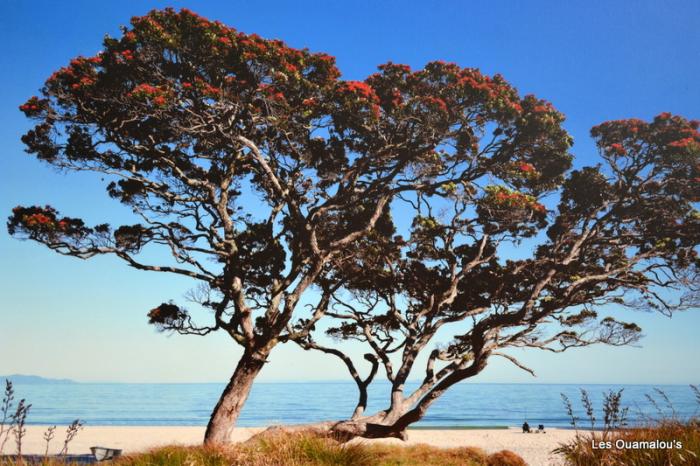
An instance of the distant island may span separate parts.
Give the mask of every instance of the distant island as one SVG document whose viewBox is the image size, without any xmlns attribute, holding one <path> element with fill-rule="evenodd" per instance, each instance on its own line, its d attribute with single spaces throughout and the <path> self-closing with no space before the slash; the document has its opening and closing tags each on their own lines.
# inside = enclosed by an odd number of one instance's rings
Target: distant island
<svg viewBox="0 0 700 466">
<path fill-rule="evenodd" d="M 0 381 L 5 381 L 3 380 L 8 379 L 15 384 L 45 384 L 49 383 L 56 384 L 56 383 L 67 384 L 76 383 L 75 381 L 68 379 L 58 379 L 46 378 L 34 375 L 12 374 L 14 375 L 8 375 L 0 376 Z"/>
</svg>

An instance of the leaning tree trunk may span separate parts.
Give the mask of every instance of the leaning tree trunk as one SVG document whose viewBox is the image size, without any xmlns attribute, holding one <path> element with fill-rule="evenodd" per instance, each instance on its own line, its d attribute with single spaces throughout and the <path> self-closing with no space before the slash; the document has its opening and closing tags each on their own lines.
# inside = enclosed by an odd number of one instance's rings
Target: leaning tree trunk
<svg viewBox="0 0 700 466">
<path fill-rule="evenodd" d="M 464 369 L 456 370 L 435 385 L 412 406 L 407 399 L 394 401 L 392 409 L 382 411 L 370 416 L 359 417 L 348 420 L 322 422 L 318 423 L 292 426 L 273 426 L 258 434 L 254 437 L 287 432 L 311 432 L 317 435 L 332 437 L 341 441 L 348 441 L 358 437 L 367 438 L 387 438 L 392 437 L 407 441 L 408 437 L 406 430 L 412 424 L 422 419 L 431 405 L 454 384 L 480 373 L 485 367 L 487 358 L 482 357 L 470 366 Z M 361 396 L 360 403 L 367 402 Z"/>
<path fill-rule="evenodd" d="M 231 434 L 256 377 L 266 362 L 266 356 L 258 353 L 250 353 L 246 352 L 241 358 L 229 382 L 221 395 L 219 400 L 212 413 L 205 434 L 204 443 L 208 445 L 226 443 L 230 441 Z"/>
</svg>

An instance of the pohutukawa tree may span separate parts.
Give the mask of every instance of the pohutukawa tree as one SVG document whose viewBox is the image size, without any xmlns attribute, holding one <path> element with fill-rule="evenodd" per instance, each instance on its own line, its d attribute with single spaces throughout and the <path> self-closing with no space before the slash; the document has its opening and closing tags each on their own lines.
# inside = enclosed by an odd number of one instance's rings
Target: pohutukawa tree
<svg viewBox="0 0 700 466">
<path fill-rule="evenodd" d="M 350 354 L 318 343 L 308 331 L 294 340 L 305 349 L 322 351 L 341 358 L 357 383 L 361 398 L 350 420 L 315 426 L 348 437 L 405 437 L 405 428 L 423 417 L 431 404 L 452 385 L 481 373 L 492 356 L 503 357 L 527 372 L 535 373 L 506 351 L 510 348 L 534 348 L 555 352 L 598 343 L 619 346 L 638 341 L 641 327 L 612 317 L 613 312 L 625 307 L 670 313 L 699 306 L 698 249 L 700 242 L 700 212 L 695 208 L 700 200 L 700 123 L 662 112 L 651 123 L 635 119 L 607 122 L 591 129 L 605 165 L 572 171 L 563 183 L 542 170 L 541 160 L 537 156 L 502 165 L 497 184 L 491 175 L 433 192 L 418 191 L 412 196 L 398 195 L 406 205 L 400 213 L 412 219 L 408 239 L 395 234 L 395 227 L 388 221 L 377 225 L 350 261 L 334 262 L 333 279 L 343 285 L 337 290 L 324 290 L 324 315 L 339 322 L 326 332 L 340 340 L 358 340 L 367 344 L 367 360 L 373 363 L 368 376 L 362 379 Z M 366 416 L 367 390 L 381 363 L 390 385 L 386 409 Z M 547 211 L 537 199 L 556 187 L 560 202 L 554 211 Z M 530 259 L 508 260 L 506 249 L 521 246 L 532 252 Z M 408 376 L 419 374 L 421 381 L 415 389 L 406 390 Z M 421 352 L 427 356 L 425 366 L 414 366 Z M 383 78 L 373 77 L 369 82 L 380 88 Z"/>
<path fill-rule="evenodd" d="M 517 361 L 499 349 L 522 345 L 556 350 L 598 342 L 625 344 L 637 339 L 638 327 L 604 318 L 598 330 L 578 332 L 573 329 L 598 317 L 592 308 L 630 292 L 667 312 L 688 302 L 668 303 L 663 288 L 687 286 L 697 266 L 698 216 L 692 205 L 698 198 L 698 124 L 664 114 L 650 124 L 635 121 L 603 124 L 595 130 L 610 172 L 586 169 L 569 174 L 571 137 L 560 127 L 564 117 L 548 103 L 531 96 L 522 97 L 503 79 L 438 61 L 417 72 L 391 62 L 363 82 L 342 80 L 331 56 L 290 48 L 281 42 L 244 34 L 185 10 L 165 9 L 134 19 L 121 38 L 106 38 L 101 54 L 77 58 L 49 78 L 41 92 L 19 108 L 37 123 L 23 138 L 29 153 L 59 169 L 95 172 L 108 182 L 107 193 L 134 211 L 135 224 L 90 226 L 78 218 L 61 216 L 52 206 L 15 207 L 7 225 L 11 234 L 39 242 L 59 253 L 84 259 L 100 255 L 113 255 L 135 269 L 184 275 L 198 283 L 190 299 L 211 312 L 197 319 L 185 307 L 167 299 L 148 313 L 149 322 L 162 330 L 197 335 L 225 331 L 244 351 L 213 413 L 204 439 L 210 443 L 226 441 L 259 371 L 277 343 L 292 342 L 341 357 L 358 383 L 361 398 L 351 420 L 325 424 L 327 430 L 349 436 L 402 436 L 406 426 L 421 417 L 431 402 L 452 384 L 481 372 L 491 354 Z M 350 356 L 313 338 L 316 326 L 323 317 L 341 320 L 329 333 L 369 343 L 370 376 L 361 378 Z M 388 410 L 365 416 L 366 388 L 381 367 L 393 384 Z M 499 254 L 502 244 L 537 237 L 547 228 L 548 237 L 529 260 L 506 261 Z M 427 347 L 431 352 L 424 383 L 416 393 L 404 394 L 404 384 L 419 353 Z M 441 348 L 429 349 L 440 326 L 462 321 L 472 322 L 472 328 Z M 162 263 L 149 263 L 141 252 L 160 246 L 172 257 Z M 549 212 L 540 199 L 552 193 L 562 194 L 558 212 Z M 554 321 L 566 329 L 549 336 L 538 335 Z"/>
</svg>

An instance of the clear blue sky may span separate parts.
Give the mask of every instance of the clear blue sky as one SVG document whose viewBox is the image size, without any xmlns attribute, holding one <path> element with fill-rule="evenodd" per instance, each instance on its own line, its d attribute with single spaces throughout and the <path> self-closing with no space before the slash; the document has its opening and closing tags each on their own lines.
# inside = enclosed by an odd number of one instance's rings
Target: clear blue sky
<svg viewBox="0 0 700 466">
<path fill-rule="evenodd" d="M 502 74 L 523 93 L 532 93 L 549 100 L 567 115 L 566 129 L 575 137 L 576 165 L 594 163 L 595 154 L 587 134 L 590 127 L 605 120 L 631 117 L 648 118 L 665 110 L 694 118 L 700 117 L 700 2 L 649 0 L 564 2 L 560 1 L 460 1 L 313 2 L 242 1 L 148 2 L 138 1 L 0 1 L 0 30 L 3 36 L 0 59 L 0 214 L 6 216 L 16 204 L 51 203 L 64 212 L 96 222 L 126 215 L 125 210 L 107 197 L 102 183 L 92 175 L 59 174 L 25 154 L 19 139 L 29 124 L 16 107 L 36 92 L 50 73 L 76 55 L 97 53 L 104 33 L 119 34 L 119 26 L 157 6 L 187 7 L 211 19 L 217 19 L 237 29 L 335 55 L 346 79 L 362 79 L 388 60 L 417 66 L 439 59 Z M 109 257 L 84 261 L 61 257 L 36 244 L 16 241 L 0 230 L 0 374 L 20 372 L 82 380 L 165 381 L 221 381 L 228 377 L 240 351 L 225 337 L 165 337 L 146 325 L 145 311 L 165 299 L 178 298 L 192 285 L 187 280 L 133 271 Z M 486 382 L 699 383 L 700 365 L 700 312 L 675 315 L 672 319 L 642 313 L 621 316 L 639 323 L 647 335 L 640 348 L 589 348 L 562 355 L 524 352 L 521 359 L 538 372 L 537 380 L 497 360 L 477 380 Z M 278 346 L 260 380 L 346 379 L 345 370 L 329 358 Z"/>
</svg>

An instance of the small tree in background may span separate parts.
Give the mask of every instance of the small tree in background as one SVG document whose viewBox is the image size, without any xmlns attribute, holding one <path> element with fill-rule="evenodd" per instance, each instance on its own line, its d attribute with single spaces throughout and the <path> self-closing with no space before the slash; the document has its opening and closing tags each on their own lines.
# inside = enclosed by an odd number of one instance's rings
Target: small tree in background
<svg viewBox="0 0 700 466">
<path fill-rule="evenodd" d="M 598 343 L 618 346 L 637 342 L 641 331 L 637 324 L 622 322 L 609 315 L 617 307 L 651 310 L 668 315 L 677 310 L 698 308 L 698 247 L 700 239 L 700 137 L 697 122 L 663 112 L 652 121 L 631 120 L 613 121 L 596 126 L 591 132 L 606 165 L 573 170 L 559 187 L 541 169 L 537 157 L 503 164 L 500 184 L 490 176 L 435 192 L 416 192 L 414 197 L 400 196 L 406 207 L 400 212 L 412 219 L 409 237 L 395 236 L 392 225 L 365 237 L 352 260 L 334 263 L 334 280 L 344 283 L 342 290 L 325 290 L 326 316 L 340 321 L 326 332 L 335 338 L 365 342 L 373 365 L 367 380 L 360 377 L 350 356 L 337 349 L 322 346 L 308 332 L 295 340 L 303 347 L 337 355 L 347 364 L 360 389 L 360 401 L 350 421 L 325 426 L 348 437 L 404 437 L 406 427 L 422 418 L 430 405 L 454 384 L 481 373 L 492 356 L 500 356 L 535 375 L 505 349 L 534 348 L 555 352 Z M 380 363 L 391 386 L 385 410 L 365 416 L 367 387 L 376 373 Z M 560 200 L 556 210 L 547 212 L 536 196 L 555 184 Z M 505 245 L 533 250 L 529 259 L 510 260 Z M 406 382 L 410 374 L 423 378 L 417 389 L 406 392 Z M 427 353 L 427 366 L 414 366 L 420 353 Z M 375 77 L 369 83 L 381 89 L 382 78 Z"/>
<path fill-rule="evenodd" d="M 522 97 L 500 76 L 488 77 L 475 70 L 435 61 L 418 72 L 390 62 L 365 81 L 341 81 L 332 57 L 291 48 L 279 41 L 243 34 L 190 12 L 167 9 L 134 19 L 121 38 L 105 38 L 103 51 L 94 57 L 78 57 L 50 77 L 41 92 L 19 108 L 37 124 L 22 138 L 30 154 L 62 170 L 95 172 L 108 182 L 107 193 L 133 210 L 137 224 L 88 226 L 81 218 L 62 216 L 52 206 L 15 207 L 7 225 L 11 234 L 39 242 L 61 254 L 85 259 L 100 255 L 113 255 L 135 269 L 188 276 L 200 284 L 190 297 L 211 313 L 211 323 L 197 323 L 186 308 L 168 301 L 149 311 L 149 322 L 164 330 L 200 335 L 223 330 L 244 350 L 211 418 L 204 439 L 209 443 L 226 442 L 255 379 L 276 344 L 291 340 L 312 344 L 308 337 L 339 291 L 358 291 L 370 299 L 386 290 L 415 293 L 446 293 L 441 262 L 455 270 L 458 291 L 438 309 L 455 321 L 479 294 L 490 293 L 495 279 L 488 280 L 489 291 L 463 291 L 465 279 L 489 267 L 496 273 L 506 274 L 495 263 L 496 238 L 529 236 L 547 224 L 547 213 L 538 198 L 559 186 L 570 163 L 570 137 L 561 127 L 563 117 L 551 105 L 532 96 Z M 464 213 L 477 209 L 477 220 L 447 226 L 425 210 L 427 201 L 436 207 L 454 205 Z M 395 236 L 394 217 L 401 217 L 406 202 L 418 211 L 410 240 Z M 172 259 L 151 264 L 139 253 L 160 246 Z M 519 265 L 535 281 L 546 260 Z M 442 235 L 455 236 L 442 247 L 455 257 L 440 257 L 440 246 L 429 246 Z M 298 305 L 304 296 L 318 297 L 322 297 L 307 311 Z M 411 339 L 430 339 L 429 329 L 414 327 Z M 398 320 L 382 318 L 372 323 L 393 330 Z M 476 241 L 449 252 L 465 234 Z M 411 271 L 401 284 L 394 273 L 406 266 Z M 485 360 L 471 342 L 476 368 Z M 467 353 L 466 347 L 456 345 L 448 354 Z M 516 285 L 507 285 L 503 296 L 517 293 Z M 410 261 L 401 250 L 415 249 Z M 535 306 L 522 311 L 530 316 Z"/>
</svg>

